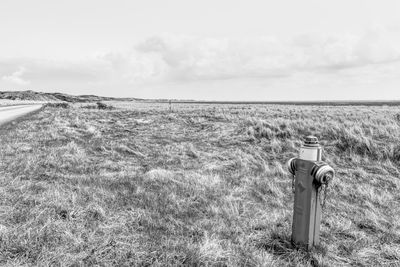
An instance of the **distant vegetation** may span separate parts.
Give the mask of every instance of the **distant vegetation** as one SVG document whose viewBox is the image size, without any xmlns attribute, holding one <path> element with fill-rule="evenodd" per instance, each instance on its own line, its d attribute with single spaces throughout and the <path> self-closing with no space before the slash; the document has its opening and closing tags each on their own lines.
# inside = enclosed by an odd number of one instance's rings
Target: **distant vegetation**
<svg viewBox="0 0 400 267">
<path fill-rule="evenodd" d="M 115 109 L 94 109 L 82 108 L 83 104 L 73 104 L 65 108 L 50 105 L 30 118 L 0 129 L 0 200 L 0 265 L 147 266 L 169 266 L 174 265 L 209 266 L 396 266 L 400 261 L 400 110 L 396 107 L 320 107 L 314 106 L 173 104 L 170 112 L 168 104 L 116 102 L 103 102 Z M 296 156 L 303 137 L 310 134 L 318 136 L 325 148 L 323 159 L 336 169 L 337 176 L 329 188 L 321 225 L 321 246 L 308 252 L 294 248 L 290 242 L 293 202 L 290 179 L 284 163 L 290 158 Z"/>
<path fill-rule="evenodd" d="M 85 105 L 81 106 L 81 108 L 92 109 L 110 110 L 114 109 L 114 107 L 112 105 L 103 103 L 104 102 L 98 102 L 94 104 Z"/>
<path fill-rule="evenodd" d="M 130 98 L 122 98 L 104 97 L 93 95 L 80 95 L 76 96 L 67 94 L 59 93 L 49 93 L 39 92 L 29 90 L 25 91 L 0 91 L 0 99 L 17 100 L 41 101 L 53 102 L 56 101 L 62 101 L 74 103 L 77 102 L 86 102 L 109 101 L 114 100 L 125 101 L 123 100 L 130 101 L 137 101 L 142 99 Z"/>
<path fill-rule="evenodd" d="M 248 105 L 252 104 L 263 105 L 269 104 L 278 105 L 291 105 L 326 106 L 400 106 L 400 100 L 388 101 L 388 100 L 348 101 L 345 100 L 341 101 L 213 101 L 191 100 L 163 99 L 153 99 L 127 98 L 105 97 L 93 95 L 72 95 L 61 93 L 45 93 L 28 90 L 26 91 L 0 91 L 0 105 L 2 104 L 1 100 L 37 101 L 42 102 L 57 102 L 61 101 L 65 102 L 76 103 L 97 102 L 102 101 L 124 101 L 162 103 L 194 104 L 217 105 Z"/>
</svg>

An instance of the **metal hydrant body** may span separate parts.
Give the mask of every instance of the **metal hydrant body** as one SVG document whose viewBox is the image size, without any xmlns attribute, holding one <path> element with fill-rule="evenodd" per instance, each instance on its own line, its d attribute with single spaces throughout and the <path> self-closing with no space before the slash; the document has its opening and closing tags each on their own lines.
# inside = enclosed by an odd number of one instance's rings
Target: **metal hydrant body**
<svg viewBox="0 0 400 267">
<path fill-rule="evenodd" d="M 295 189 L 294 206 L 292 230 L 292 241 L 296 244 L 303 244 L 308 245 L 308 248 L 319 244 L 319 233 L 321 213 L 321 205 L 319 200 L 317 188 L 314 184 L 314 179 L 311 175 L 311 171 L 314 166 L 314 163 L 306 160 L 296 159 L 295 164 L 296 164 L 295 181 Z"/>
<path fill-rule="evenodd" d="M 318 143 L 318 139 L 309 135 L 300 151 L 300 158 L 294 158 L 288 161 L 289 172 L 294 176 L 294 205 L 292 229 L 292 242 L 297 245 L 306 246 L 309 248 L 319 244 L 321 213 L 321 203 L 319 194 L 321 186 L 328 183 L 333 177 L 334 173 L 332 168 L 325 163 L 321 161 L 321 148 Z"/>
</svg>

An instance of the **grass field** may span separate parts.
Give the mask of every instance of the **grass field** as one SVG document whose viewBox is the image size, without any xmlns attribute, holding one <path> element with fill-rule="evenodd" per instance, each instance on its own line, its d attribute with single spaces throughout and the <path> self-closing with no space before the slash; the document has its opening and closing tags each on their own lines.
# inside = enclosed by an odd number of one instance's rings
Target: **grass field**
<svg viewBox="0 0 400 267">
<path fill-rule="evenodd" d="M 0 99 L 0 107 L 4 106 L 15 105 L 33 104 L 43 104 L 46 103 L 42 101 L 38 101 L 20 100 L 14 100 Z"/>
<path fill-rule="evenodd" d="M 135 104 L 112 102 L 113 110 L 100 110 L 80 104 L 66 108 L 48 107 L 16 124 L 0 128 L 0 265 L 125 266 L 169 266 L 174 265 L 211 266 L 400 266 L 400 141 L 400 107 L 333 107 L 266 105 L 214 105 L 174 104 L 170 112 L 168 104 Z M 309 252 L 293 248 L 290 241 L 293 201 L 291 182 L 285 166 L 286 160 L 297 155 L 302 138 L 309 134 L 317 135 L 325 148 L 323 159 L 336 169 L 337 176 L 330 186 L 321 224 L 321 246 Z"/>
</svg>

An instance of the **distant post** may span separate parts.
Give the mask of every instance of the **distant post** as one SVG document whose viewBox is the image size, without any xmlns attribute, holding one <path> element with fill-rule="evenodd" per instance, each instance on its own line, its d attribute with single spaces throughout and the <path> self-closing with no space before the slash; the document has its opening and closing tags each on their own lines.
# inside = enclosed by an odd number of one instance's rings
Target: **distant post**
<svg viewBox="0 0 400 267">
<path fill-rule="evenodd" d="M 305 246 L 308 250 L 319 243 L 321 212 L 321 205 L 320 196 L 322 187 L 326 188 L 328 184 L 334 177 L 334 170 L 327 164 L 321 161 L 322 149 L 316 137 L 312 136 L 307 136 L 304 143 L 300 149 L 299 158 L 293 158 L 288 161 L 288 171 L 293 175 L 292 186 L 295 195 L 294 200 L 294 204 L 292 228 L 292 242 L 296 245 Z"/>
<path fill-rule="evenodd" d="M 172 109 L 171 100 L 169 100 L 169 110 L 171 113 Z"/>
</svg>

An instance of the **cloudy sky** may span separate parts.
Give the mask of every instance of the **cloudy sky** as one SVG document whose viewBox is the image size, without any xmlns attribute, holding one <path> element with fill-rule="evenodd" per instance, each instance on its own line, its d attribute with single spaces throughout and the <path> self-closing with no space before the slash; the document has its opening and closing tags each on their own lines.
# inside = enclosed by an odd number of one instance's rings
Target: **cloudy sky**
<svg viewBox="0 0 400 267">
<path fill-rule="evenodd" d="M 166 98 L 216 100 L 298 100 L 400 99 L 400 0 L 278 0 L 142 0 L 71 0 L 67 1 L 47 0 L 0 0 L 0 90 L 15 90 L 28 89 L 42 91 L 56 91 L 75 94 L 92 94 L 149 98 Z"/>
</svg>

